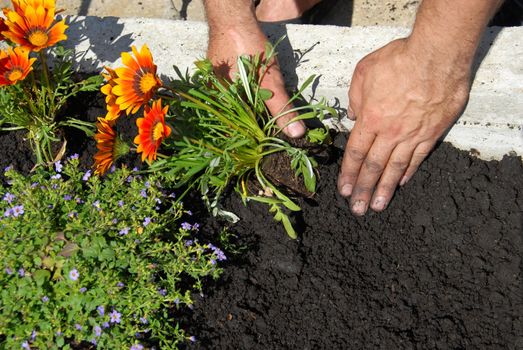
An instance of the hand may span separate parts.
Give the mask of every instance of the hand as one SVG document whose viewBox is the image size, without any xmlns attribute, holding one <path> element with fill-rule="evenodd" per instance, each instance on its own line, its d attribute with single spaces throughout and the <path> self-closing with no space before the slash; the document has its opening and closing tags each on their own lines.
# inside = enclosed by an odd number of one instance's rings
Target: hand
<svg viewBox="0 0 523 350">
<path fill-rule="evenodd" d="M 348 114 L 350 119 L 356 121 L 347 143 L 338 181 L 338 189 L 343 196 L 350 196 L 350 208 L 355 215 L 364 215 L 369 206 L 376 211 L 382 211 L 387 207 L 398 184 L 402 186 L 409 181 L 419 166 L 431 151 L 436 142 L 453 123 L 462 111 L 467 101 L 470 87 L 470 67 L 459 67 L 446 63 L 444 53 L 437 57 L 420 48 L 412 47 L 407 38 L 392 42 L 362 59 L 355 69 L 349 92 L 350 105 Z"/>
<path fill-rule="evenodd" d="M 209 40 L 207 56 L 213 64 L 218 75 L 233 79 L 236 72 L 236 61 L 238 56 L 247 54 L 253 55 L 264 52 L 267 39 L 257 26 L 254 28 L 242 28 L 238 30 L 232 29 L 225 30 L 219 35 L 212 35 Z M 273 92 L 273 97 L 266 101 L 266 106 L 272 115 L 276 116 L 293 108 L 293 105 L 288 105 L 289 97 L 285 89 L 284 81 L 277 61 L 275 59 L 265 74 L 261 86 Z M 306 129 L 304 124 L 301 120 L 285 126 L 289 121 L 298 116 L 297 112 L 283 114 L 277 121 L 277 125 L 283 128 L 283 132 L 289 137 L 298 138 L 304 136 Z"/>
</svg>

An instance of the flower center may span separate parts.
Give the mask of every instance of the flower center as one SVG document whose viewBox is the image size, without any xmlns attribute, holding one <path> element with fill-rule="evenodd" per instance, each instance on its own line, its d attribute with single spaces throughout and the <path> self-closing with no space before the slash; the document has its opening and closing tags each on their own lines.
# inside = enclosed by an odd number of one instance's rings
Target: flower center
<svg viewBox="0 0 523 350">
<path fill-rule="evenodd" d="M 7 78 L 12 82 L 19 80 L 22 76 L 23 74 L 21 70 L 16 68 L 9 72 Z"/>
<path fill-rule="evenodd" d="M 147 73 L 141 77 L 140 82 L 140 90 L 145 94 L 149 93 L 151 90 L 157 86 L 157 80 L 155 76 L 151 73 Z"/>
<path fill-rule="evenodd" d="M 49 39 L 47 33 L 41 30 L 36 30 L 29 35 L 28 40 L 31 44 L 38 47 L 47 45 L 48 39 Z"/>
<path fill-rule="evenodd" d="M 163 137 L 164 133 L 164 127 L 162 123 L 160 122 L 158 122 L 155 126 L 153 132 L 153 140 L 156 141 L 157 141 Z"/>
</svg>

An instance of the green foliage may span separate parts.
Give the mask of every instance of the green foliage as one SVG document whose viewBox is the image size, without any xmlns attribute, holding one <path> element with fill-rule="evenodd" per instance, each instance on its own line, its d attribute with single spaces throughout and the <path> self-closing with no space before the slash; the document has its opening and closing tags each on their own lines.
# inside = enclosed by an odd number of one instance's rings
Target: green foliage
<svg viewBox="0 0 523 350">
<path fill-rule="evenodd" d="M 69 99 L 81 92 L 97 90 L 104 79 L 100 76 L 94 76 L 78 82 L 74 82 L 72 69 L 73 51 L 57 46 L 52 49 L 53 55 L 53 69 L 50 73 L 47 63 L 47 57 L 42 50 L 39 55 L 39 65 L 25 80 L 13 85 L 0 88 L 0 130 L 6 131 L 19 130 L 26 130 L 28 139 L 36 157 L 37 165 L 49 164 L 53 161 L 60 158 L 62 154 L 53 154 L 53 143 L 61 141 L 57 131 L 62 127 L 67 126 L 78 128 L 90 135 L 94 134 L 94 125 L 66 116 L 58 116 Z"/>
<path fill-rule="evenodd" d="M 173 82 L 171 91 L 178 97 L 171 102 L 170 108 L 172 119 L 168 118 L 174 131 L 173 136 L 165 141 L 165 147 L 173 155 L 152 164 L 151 170 L 160 171 L 180 186 L 197 187 L 213 214 L 226 216 L 233 221 L 238 219 L 235 215 L 219 207 L 219 198 L 231 181 L 236 183 L 235 188 L 245 201 L 253 200 L 268 204 L 277 221 L 281 221 L 291 238 L 296 236 L 286 211 L 300 211 L 299 207 L 267 178 L 262 168 L 262 161 L 266 156 L 279 152 L 286 152 L 291 158 L 295 175 L 303 177 L 305 185 L 310 192 L 314 192 L 316 183 L 314 168 L 317 164 L 304 150 L 294 147 L 288 142 L 279 137 L 281 130 L 276 124 L 276 120 L 286 114 L 295 112 L 302 113 L 291 121 L 315 118 L 321 119 L 328 113 L 335 115 L 335 111 L 327 106 L 324 100 L 291 109 L 276 116 L 271 116 L 264 102 L 272 96 L 271 92 L 261 88 L 261 82 L 275 53 L 273 46 L 267 46 L 265 61 L 259 56 L 237 58 L 238 79 L 231 82 L 216 76 L 209 61 L 205 60 L 196 63 L 197 71 L 191 76 L 181 74 L 175 67 L 180 79 Z M 310 139 L 321 143 L 328 133 L 326 128 L 309 130 Z M 315 80 L 311 76 L 289 101 L 289 105 L 299 98 L 304 90 Z M 263 190 L 264 196 L 248 192 L 249 181 L 255 181 Z"/>
<path fill-rule="evenodd" d="M 10 185 L 0 189 L 0 348 L 21 348 L 25 343 L 33 349 L 70 349 L 72 344 L 83 342 L 96 342 L 101 349 L 127 349 L 140 343 L 156 344 L 165 349 L 172 349 L 191 338 L 182 331 L 170 310 L 192 306 L 191 294 L 202 289 L 202 279 L 208 277 L 216 278 L 222 273 L 216 262 L 225 259 L 222 251 L 210 244 L 200 244 L 193 237 L 198 229 L 198 224 L 181 223 L 181 217 L 191 215 L 163 189 L 157 175 L 140 176 L 124 168 L 107 175 L 103 181 L 98 177 L 79 171 L 78 160 L 73 157 L 63 165 L 59 162 L 54 164 L 55 171 L 41 167 L 30 177 L 25 177 L 12 170 L 7 170 L 6 175 Z"/>
</svg>

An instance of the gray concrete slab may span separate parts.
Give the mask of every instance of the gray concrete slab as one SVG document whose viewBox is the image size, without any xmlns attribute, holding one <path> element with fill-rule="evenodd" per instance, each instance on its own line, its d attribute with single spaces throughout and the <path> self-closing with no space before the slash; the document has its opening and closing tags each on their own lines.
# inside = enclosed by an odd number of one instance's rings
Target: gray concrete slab
<svg viewBox="0 0 523 350">
<path fill-rule="evenodd" d="M 465 150 L 476 149 L 484 159 L 499 158 L 511 151 L 523 156 L 523 62 L 522 27 L 506 28 L 494 28 L 489 29 L 481 45 L 475 78 L 472 88 L 470 101 L 463 115 L 444 139 Z M 360 27 L 306 26 L 289 25 L 285 26 L 266 26 L 265 30 L 273 39 L 287 35 L 279 49 L 281 65 L 287 82 L 291 87 L 299 84 L 313 74 L 320 76 L 313 89 L 306 92 L 308 96 L 325 96 L 342 110 L 348 105 L 347 89 L 356 63 L 364 56 L 394 39 L 408 35 L 409 29 L 393 27 Z M 90 72 L 99 72 L 104 65 L 118 66 L 121 51 L 129 51 L 131 45 L 149 45 L 161 74 L 174 77 L 173 64 L 190 71 L 194 60 L 205 56 L 207 37 L 207 25 L 201 22 L 173 21 L 157 19 L 88 18 L 70 17 L 69 45 L 75 46 L 79 56 L 81 69 Z M 339 129 L 351 129 L 351 122 L 345 118 L 341 123 L 334 123 Z"/>
</svg>

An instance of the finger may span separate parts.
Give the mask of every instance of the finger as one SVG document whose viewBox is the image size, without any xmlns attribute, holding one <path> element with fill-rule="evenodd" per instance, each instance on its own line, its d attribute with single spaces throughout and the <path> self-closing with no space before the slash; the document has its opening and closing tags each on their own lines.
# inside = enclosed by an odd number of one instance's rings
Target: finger
<svg viewBox="0 0 523 350">
<path fill-rule="evenodd" d="M 352 194 L 353 188 L 357 181 L 360 169 L 375 138 L 375 134 L 367 132 L 361 125 L 363 124 L 357 122 L 352 130 L 346 146 L 338 179 L 338 190 L 342 196 L 348 197 Z"/>
<path fill-rule="evenodd" d="M 400 181 L 400 186 L 404 186 L 412 177 L 419 167 L 425 158 L 429 155 L 433 148 L 436 143 L 431 141 L 427 141 L 419 144 L 415 149 L 410 162 L 409 166 L 406 171 L 405 174 Z"/>
<path fill-rule="evenodd" d="M 385 137 L 377 137 L 374 141 L 362 164 L 357 180 L 352 192 L 351 199 L 351 210 L 356 215 L 364 215 L 369 207 L 370 200 L 373 194 L 374 190 L 384 171 L 395 145 L 389 143 Z"/>
<path fill-rule="evenodd" d="M 373 196 L 371 202 L 371 208 L 375 211 L 382 211 L 387 207 L 401 179 L 404 175 L 410 163 L 415 146 L 407 143 L 401 143 L 395 147 L 390 157 Z"/>
<path fill-rule="evenodd" d="M 290 121 L 298 116 L 297 112 L 289 113 L 285 113 L 295 107 L 291 104 L 287 104 L 290 99 L 286 91 L 283 79 L 279 67 L 273 63 L 265 74 L 263 78 L 261 86 L 273 92 L 273 96 L 268 100 L 264 102 L 272 116 L 276 117 L 282 115 L 276 121 L 276 123 L 283 131 L 287 136 L 294 138 L 302 137 L 307 130 L 303 121 L 296 121 L 289 124 Z"/>
</svg>

